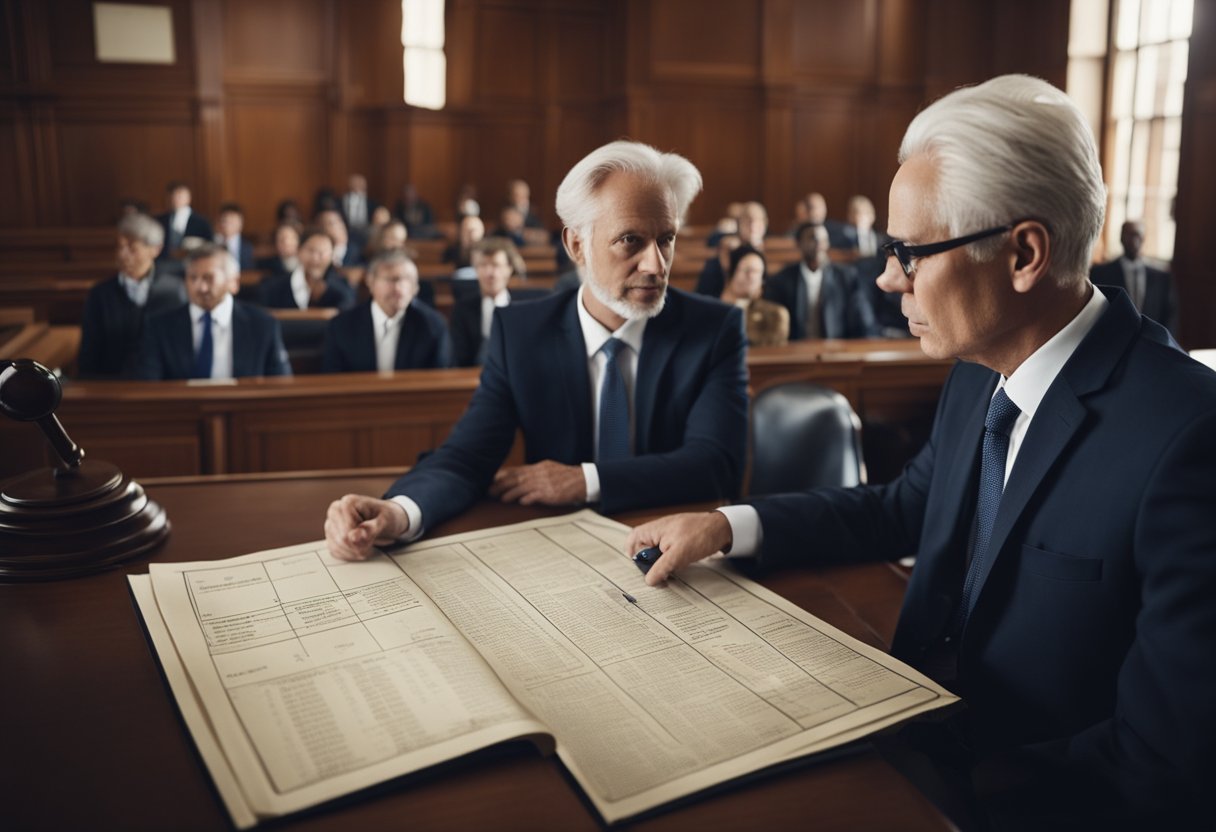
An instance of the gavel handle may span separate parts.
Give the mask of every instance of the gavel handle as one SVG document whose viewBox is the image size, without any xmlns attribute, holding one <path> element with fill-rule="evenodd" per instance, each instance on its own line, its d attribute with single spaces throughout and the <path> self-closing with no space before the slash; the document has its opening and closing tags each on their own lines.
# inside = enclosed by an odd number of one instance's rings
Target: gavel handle
<svg viewBox="0 0 1216 832">
<path fill-rule="evenodd" d="M 62 462 L 65 468 L 72 471 L 78 469 L 85 455 L 84 450 L 69 437 L 55 414 L 51 413 L 35 421 Z"/>
</svg>

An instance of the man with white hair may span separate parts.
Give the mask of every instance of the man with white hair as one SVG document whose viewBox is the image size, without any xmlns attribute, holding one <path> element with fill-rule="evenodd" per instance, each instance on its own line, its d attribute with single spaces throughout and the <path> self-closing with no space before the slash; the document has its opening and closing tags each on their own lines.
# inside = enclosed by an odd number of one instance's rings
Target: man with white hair
<svg viewBox="0 0 1216 832">
<path fill-rule="evenodd" d="M 153 318 L 147 322 L 139 357 L 138 378 L 149 380 L 226 379 L 249 376 L 291 375 L 278 321 L 258 307 L 236 300 L 234 296 L 239 288 L 239 267 L 235 259 L 222 245 L 205 242 L 187 253 L 185 282 L 189 303 Z"/>
<path fill-rule="evenodd" d="M 1140 315 L 1122 290 L 1096 290 L 1087 277 L 1093 245 L 1103 224 L 1105 193 L 1091 131 L 1077 107 L 1048 83 L 1024 76 L 1005 76 L 950 94 L 917 115 L 905 134 L 890 195 L 888 262 L 879 284 L 899 294 L 912 331 L 928 356 L 961 359 L 946 382 L 929 442 L 898 479 L 886 485 L 779 495 L 713 512 L 671 516 L 634 530 L 628 549 L 657 545 L 663 553 L 646 578 L 656 585 L 686 565 L 721 549 L 732 557 L 756 555 L 765 566 L 917 557 L 890 651 L 962 695 L 968 707 L 943 724 L 910 726 L 886 746 L 890 758 L 965 829 L 1211 828 L 1210 786 L 1216 768 L 1216 423 L 1216 373 L 1187 358 L 1160 325 Z"/>
<path fill-rule="evenodd" d="M 156 260 L 163 247 L 164 231 L 157 221 L 143 213 L 132 213 L 123 217 L 117 226 L 116 260 L 118 271 L 116 275 L 93 286 L 86 297 L 82 318 L 81 339 L 78 360 L 78 372 L 83 378 L 112 378 L 132 375 L 145 319 L 179 306 L 186 301 L 185 287 L 180 277 L 156 268 Z"/>
<path fill-rule="evenodd" d="M 739 492 L 745 458 L 747 403 L 743 332 L 739 309 L 668 287 L 677 233 L 690 201 L 701 190 L 701 174 L 685 158 L 624 140 L 598 148 L 573 167 L 557 191 L 556 208 L 564 223 L 563 242 L 570 256 L 587 276 L 581 288 L 495 310 L 479 388 L 446 443 L 391 486 L 384 501 L 351 494 L 331 504 L 325 525 L 328 547 L 338 558 L 361 559 L 374 553 L 373 545 L 413 538 L 489 494 L 505 502 L 547 505 L 597 504 L 607 514 L 638 507 L 727 498 Z M 527 464 L 499 469 L 519 430 L 524 436 Z"/>
</svg>

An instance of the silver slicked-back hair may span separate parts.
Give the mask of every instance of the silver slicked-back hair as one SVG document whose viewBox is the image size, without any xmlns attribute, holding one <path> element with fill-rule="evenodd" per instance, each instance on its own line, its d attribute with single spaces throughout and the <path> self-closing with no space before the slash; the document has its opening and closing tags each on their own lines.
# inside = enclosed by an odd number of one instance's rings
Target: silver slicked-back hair
<svg viewBox="0 0 1216 832">
<path fill-rule="evenodd" d="M 367 266 L 367 276 L 373 279 L 377 277 L 379 270 L 404 263 L 410 265 L 415 281 L 419 280 L 417 266 L 404 250 L 392 249 L 380 253 L 374 256 Z"/>
<path fill-rule="evenodd" d="M 232 280 L 240 279 L 240 266 L 238 261 L 225 246 L 208 241 L 201 243 L 188 251 L 185 257 L 187 263 L 193 263 L 197 261 L 214 257 L 219 257 L 226 275 Z"/>
<path fill-rule="evenodd" d="M 1104 220 L 1106 196 L 1092 131 L 1078 108 L 1062 91 L 1043 80 L 1025 75 L 1004 75 L 972 87 L 960 88 L 933 103 L 915 117 L 905 133 L 899 152 L 899 163 L 922 154 L 937 163 L 937 193 L 929 197 L 939 220 L 954 237 L 1019 220 L 1036 219 L 1046 224 L 1050 234 L 1054 280 L 1061 285 L 1084 279 Z M 994 255 L 1002 239 L 974 243 L 967 248 L 974 260 L 983 261 Z"/>
<path fill-rule="evenodd" d="M 610 143 L 591 152 L 574 166 L 557 189 L 555 208 L 564 225 L 570 228 L 581 238 L 587 239 L 600 210 L 597 190 L 611 173 L 624 172 L 640 174 L 670 189 L 674 199 L 678 221 L 682 223 L 689 205 L 702 188 L 702 175 L 689 160 L 675 153 L 663 153 L 646 144 L 623 140 Z"/>
<path fill-rule="evenodd" d="M 155 248 L 162 248 L 164 241 L 164 231 L 162 226 L 158 221 L 143 213 L 135 213 L 124 216 L 117 225 L 117 232 L 122 235 L 138 241 Z"/>
</svg>

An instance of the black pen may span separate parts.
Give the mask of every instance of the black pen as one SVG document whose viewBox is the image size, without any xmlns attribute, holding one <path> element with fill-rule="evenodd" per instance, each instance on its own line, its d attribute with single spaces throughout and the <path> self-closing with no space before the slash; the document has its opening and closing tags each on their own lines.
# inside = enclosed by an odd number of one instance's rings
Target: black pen
<svg viewBox="0 0 1216 832">
<path fill-rule="evenodd" d="M 629 593 L 622 591 L 622 595 L 629 603 L 633 604 L 637 604 L 637 599 Z"/>
</svg>

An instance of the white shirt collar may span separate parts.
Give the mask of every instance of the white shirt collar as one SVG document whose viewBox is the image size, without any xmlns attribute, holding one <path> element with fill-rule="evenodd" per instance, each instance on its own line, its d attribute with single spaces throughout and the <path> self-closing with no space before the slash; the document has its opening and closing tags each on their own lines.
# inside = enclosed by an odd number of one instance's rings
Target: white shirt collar
<svg viewBox="0 0 1216 832">
<path fill-rule="evenodd" d="M 210 312 L 213 325 L 222 328 L 230 327 L 234 305 L 233 296 L 229 294 Z M 197 326 L 205 310 L 190 302 L 189 309 L 192 325 Z"/>
<path fill-rule="evenodd" d="M 373 298 L 370 302 L 374 331 L 377 337 L 382 336 L 386 328 L 386 323 L 391 323 L 394 328 L 400 327 L 402 321 L 408 306 L 404 307 L 390 318 Z"/>
<path fill-rule="evenodd" d="M 137 279 L 123 272 L 118 273 L 119 283 L 130 300 L 137 306 L 142 307 L 146 305 L 154 275 L 154 268 L 142 279 Z"/>
<path fill-rule="evenodd" d="M 999 385 L 1004 387 L 1006 394 L 1028 419 L 1032 418 L 1048 389 L 1081 342 L 1101 317 L 1109 305 L 1105 295 L 1099 290 L 1093 287 L 1091 298 L 1071 321 L 1027 358 L 1012 374 Z"/>
<path fill-rule="evenodd" d="M 293 298 L 297 306 L 302 309 L 308 308 L 311 292 L 309 284 L 302 267 L 298 266 L 291 274 L 290 283 Z"/>
<path fill-rule="evenodd" d="M 608 339 L 615 337 L 625 342 L 636 354 L 640 354 L 645 329 L 648 319 L 644 318 L 630 319 L 614 332 L 610 330 L 593 318 L 584 305 L 584 293 L 589 289 L 584 285 L 579 288 L 576 300 L 578 314 L 588 358 L 598 353 Z"/>
<path fill-rule="evenodd" d="M 810 279 L 816 276 L 822 275 L 822 268 L 814 270 L 811 270 L 804 260 L 799 260 L 801 274 L 804 280 Z"/>
</svg>

